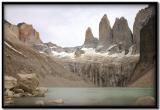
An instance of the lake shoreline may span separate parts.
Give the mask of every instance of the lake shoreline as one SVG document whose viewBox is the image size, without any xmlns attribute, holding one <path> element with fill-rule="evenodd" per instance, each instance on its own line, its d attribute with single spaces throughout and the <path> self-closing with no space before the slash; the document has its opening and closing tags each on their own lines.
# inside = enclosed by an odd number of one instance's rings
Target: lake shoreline
<svg viewBox="0 0 160 110">
<path fill-rule="evenodd" d="M 49 106 L 47 105 L 56 106 L 65 106 L 74 105 L 72 106 L 79 105 L 83 106 L 88 105 L 101 105 L 105 106 L 114 105 L 120 105 L 124 106 L 129 105 L 133 105 L 135 104 L 137 99 L 143 97 L 149 96 L 150 97 L 154 97 L 154 92 L 153 88 L 61 88 L 58 87 L 54 88 L 48 88 L 48 92 L 46 96 L 44 97 L 26 97 L 16 98 L 15 101 L 14 106 L 31 106 L 31 105 L 35 106 L 43 104 L 42 107 L 43 106 Z M 57 104 L 59 103 L 46 104 L 47 101 L 48 103 L 48 100 L 59 100 L 57 99 L 61 99 L 65 102 Z M 38 104 L 35 102 L 40 101 Z M 43 100 L 43 103 L 42 102 Z"/>
</svg>

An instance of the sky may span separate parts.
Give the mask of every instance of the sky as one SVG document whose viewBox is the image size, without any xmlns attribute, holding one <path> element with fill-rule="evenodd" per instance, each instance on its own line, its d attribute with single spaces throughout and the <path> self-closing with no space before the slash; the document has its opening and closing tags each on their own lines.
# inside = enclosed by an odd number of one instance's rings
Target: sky
<svg viewBox="0 0 160 110">
<path fill-rule="evenodd" d="M 85 32 L 88 27 L 90 27 L 94 36 L 94 37 L 98 38 L 99 36 L 99 23 L 104 14 L 106 14 L 110 22 L 111 27 L 112 27 L 115 21 L 116 17 L 119 18 L 123 16 L 127 19 L 129 27 L 130 27 L 131 31 L 133 30 L 133 25 L 135 17 L 139 10 L 144 8 L 148 6 L 146 5 L 5 5 L 4 19 L 8 21 L 13 24 L 17 24 L 23 22 L 27 23 L 28 24 L 32 24 L 35 29 L 40 33 L 40 37 L 43 42 L 52 42 L 60 46 L 65 47 L 70 47 L 82 45 L 84 41 L 85 37 Z"/>
</svg>

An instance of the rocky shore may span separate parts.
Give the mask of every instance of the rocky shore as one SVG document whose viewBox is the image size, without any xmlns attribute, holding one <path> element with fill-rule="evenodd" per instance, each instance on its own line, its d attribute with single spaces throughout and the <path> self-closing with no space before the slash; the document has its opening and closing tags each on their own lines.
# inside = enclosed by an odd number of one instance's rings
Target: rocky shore
<svg viewBox="0 0 160 110">
<path fill-rule="evenodd" d="M 5 86 L 3 87 L 5 87 L 4 94 L 4 100 L 5 98 L 4 102 L 6 105 L 11 104 L 15 103 L 14 102 L 14 98 L 27 97 L 45 97 L 48 90 L 47 88 L 43 87 L 39 87 L 39 81 L 37 75 L 34 73 L 26 74 L 28 73 L 21 73 L 17 74 L 17 77 L 7 76 L 7 74 L 4 78 L 4 82 Z"/>
</svg>

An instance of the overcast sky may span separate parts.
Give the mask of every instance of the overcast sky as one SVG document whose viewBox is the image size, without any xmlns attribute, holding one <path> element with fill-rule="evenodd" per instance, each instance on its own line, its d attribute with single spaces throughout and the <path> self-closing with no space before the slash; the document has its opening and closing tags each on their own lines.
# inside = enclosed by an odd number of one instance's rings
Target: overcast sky
<svg viewBox="0 0 160 110">
<path fill-rule="evenodd" d="M 133 25 L 135 17 L 138 11 L 146 7 L 146 5 L 6 5 L 5 8 L 5 19 L 9 21 L 9 22 L 13 24 L 17 24 L 21 22 L 24 22 L 28 24 L 32 24 L 35 29 L 40 33 L 40 36 L 43 42 L 48 42 L 50 41 L 59 45 L 63 47 L 66 47 L 82 45 L 84 41 L 85 37 L 85 32 L 87 28 L 87 27 L 91 27 L 94 36 L 98 38 L 99 32 L 99 24 L 100 20 L 105 13 L 107 15 L 110 22 L 111 26 L 113 26 L 116 17 L 120 17 L 122 16 L 126 18 L 130 28 L 132 32 L 133 28 Z"/>
</svg>

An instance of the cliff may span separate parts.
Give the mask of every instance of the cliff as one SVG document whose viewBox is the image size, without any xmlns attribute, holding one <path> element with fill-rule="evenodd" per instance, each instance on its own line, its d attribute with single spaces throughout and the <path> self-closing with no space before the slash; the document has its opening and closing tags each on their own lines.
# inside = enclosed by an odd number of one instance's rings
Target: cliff
<svg viewBox="0 0 160 110">
<path fill-rule="evenodd" d="M 157 71 L 151 71 L 152 70 L 156 70 L 156 22 L 155 11 L 155 7 L 150 6 L 144 9 L 139 11 L 137 15 L 135 21 L 135 25 L 134 29 L 139 31 L 138 32 L 132 34 L 134 35 L 138 35 L 135 37 L 139 37 L 140 46 L 138 50 L 137 48 L 137 52 L 139 49 L 140 55 L 140 59 L 137 65 L 133 75 L 130 82 L 132 83 L 136 81 L 138 78 L 140 81 L 140 78 L 144 77 L 148 79 L 152 78 L 150 77 L 146 77 L 149 76 L 149 75 L 146 75 L 150 70 L 150 76 L 154 77 L 156 73 L 155 72 Z M 142 80 L 144 81 L 146 85 L 154 85 L 155 81 L 153 80 L 152 80 L 149 82 L 153 84 L 151 84 L 147 83 L 147 80 Z M 137 29 L 137 25 L 142 27 Z M 140 24 L 138 24 L 136 20 L 138 20 Z M 137 84 L 138 86 L 138 83 Z"/>
</svg>

